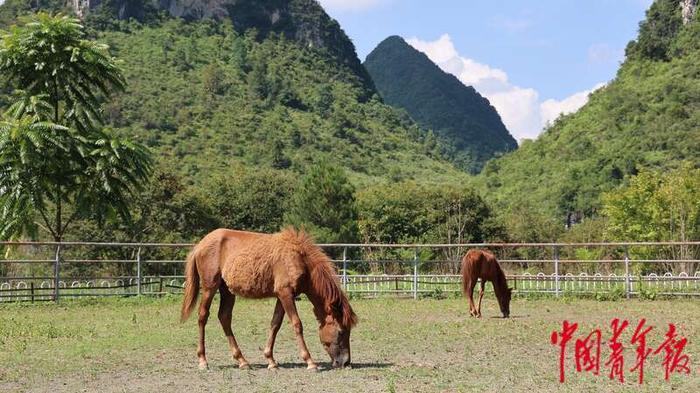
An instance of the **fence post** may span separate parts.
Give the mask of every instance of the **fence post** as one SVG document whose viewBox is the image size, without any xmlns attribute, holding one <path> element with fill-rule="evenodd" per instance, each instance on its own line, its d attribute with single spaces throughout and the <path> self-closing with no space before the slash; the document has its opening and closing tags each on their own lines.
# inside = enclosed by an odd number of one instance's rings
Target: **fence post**
<svg viewBox="0 0 700 393">
<path fill-rule="evenodd" d="M 559 254 L 558 247 L 554 245 L 553 250 L 554 267 L 555 279 L 555 296 L 558 297 L 560 296 L 559 272 Z"/>
<path fill-rule="evenodd" d="M 343 264 L 343 283 L 344 289 L 347 293 L 348 289 L 347 268 L 347 247 L 344 247 L 343 250 L 343 260 L 342 258 Z"/>
<path fill-rule="evenodd" d="M 630 268 L 629 264 L 630 262 L 629 257 L 628 246 L 625 246 L 624 251 L 625 274 L 625 278 L 626 298 L 630 300 L 631 294 Z"/>
<path fill-rule="evenodd" d="M 59 301 L 59 293 L 60 271 L 60 259 L 61 245 L 59 244 L 56 249 L 54 264 L 54 293 L 53 295 L 55 303 Z"/>
<path fill-rule="evenodd" d="M 413 298 L 417 300 L 418 292 L 418 252 L 417 248 L 415 249 L 414 250 L 414 257 L 413 266 L 414 270 L 413 275 Z"/>
<path fill-rule="evenodd" d="M 141 252 L 141 248 L 140 246 L 137 250 L 137 256 L 136 254 L 137 262 L 137 295 L 140 296 L 142 295 L 142 269 Z"/>
</svg>

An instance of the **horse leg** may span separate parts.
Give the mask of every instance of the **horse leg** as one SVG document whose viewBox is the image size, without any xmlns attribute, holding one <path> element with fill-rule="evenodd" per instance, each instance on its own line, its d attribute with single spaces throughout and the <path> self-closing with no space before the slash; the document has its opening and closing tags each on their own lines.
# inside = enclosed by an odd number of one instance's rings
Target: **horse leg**
<svg viewBox="0 0 700 393">
<path fill-rule="evenodd" d="M 281 326 L 284 316 L 284 309 L 280 300 L 278 298 L 275 308 L 271 322 L 270 327 L 268 338 L 264 351 L 264 355 L 268 362 L 268 369 L 273 369 L 278 367 L 278 364 L 275 360 L 273 356 L 273 350 L 275 342 L 276 336 Z"/>
<path fill-rule="evenodd" d="M 476 314 L 477 318 L 481 318 L 481 306 L 485 288 L 485 280 L 481 279 L 480 285 L 479 296 L 478 305 L 476 310 Z"/>
<path fill-rule="evenodd" d="M 199 368 L 202 370 L 208 369 L 208 365 L 205 353 L 205 328 L 209 315 L 209 310 L 214 296 L 216 292 L 216 287 L 204 287 L 202 291 L 202 297 L 200 301 L 199 308 L 198 322 L 199 330 L 199 340 L 197 354 L 199 361 Z"/>
<path fill-rule="evenodd" d="M 232 310 L 235 303 L 235 295 L 232 294 L 224 284 L 219 287 L 220 297 L 220 307 L 218 313 L 218 317 L 228 341 L 233 358 L 239 362 L 239 368 L 249 368 L 249 364 L 242 354 L 242 353 L 233 334 L 231 325 L 232 323 Z"/>
<path fill-rule="evenodd" d="M 469 302 L 470 314 L 472 316 L 476 316 L 476 308 L 474 304 L 473 296 L 473 292 L 477 281 L 474 279 L 472 279 L 469 284 L 469 287 L 467 293 L 468 298 Z"/>
<path fill-rule="evenodd" d="M 307 363 L 307 368 L 310 369 L 317 370 L 318 368 L 317 364 L 313 361 L 303 338 L 303 327 L 294 302 L 294 295 L 289 291 L 285 291 L 279 295 L 279 299 L 281 302 L 284 310 L 288 316 L 295 332 L 301 358 Z"/>
</svg>

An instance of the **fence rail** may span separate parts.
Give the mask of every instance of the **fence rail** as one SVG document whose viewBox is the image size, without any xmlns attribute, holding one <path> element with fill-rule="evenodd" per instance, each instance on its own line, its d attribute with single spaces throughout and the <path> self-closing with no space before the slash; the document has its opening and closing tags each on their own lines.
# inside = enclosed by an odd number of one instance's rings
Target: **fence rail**
<svg viewBox="0 0 700 393">
<path fill-rule="evenodd" d="M 340 281 L 347 293 L 365 296 L 397 295 L 416 298 L 422 295 L 454 293 L 460 291 L 459 260 L 466 250 L 472 248 L 488 248 L 496 253 L 515 293 L 540 293 L 553 295 L 615 293 L 628 297 L 652 294 L 672 296 L 700 296 L 700 241 L 689 242 L 531 243 L 424 244 L 322 244 L 338 268 Z M 0 302 L 15 301 L 54 301 L 70 297 L 154 295 L 181 291 L 184 284 L 183 261 L 192 243 L 1 242 L 5 258 L 0 260 Z"/>
</svg>

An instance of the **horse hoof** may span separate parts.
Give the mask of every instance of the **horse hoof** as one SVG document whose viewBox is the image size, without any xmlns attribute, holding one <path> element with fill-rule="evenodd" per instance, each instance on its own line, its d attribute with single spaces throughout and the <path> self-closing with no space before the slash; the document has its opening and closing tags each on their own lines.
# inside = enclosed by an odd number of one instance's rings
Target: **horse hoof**
<svg viewBox="0 0 700 393">
<path fill-rule="evenodd" d="M 268 370 L 277 370 L 278 368 L 278 364 L 276 363 L 274 364 L 270 364 L 267 366 Z"/>
<path fill-rule="evenodd" d="M 201 371 L 208 371 L 209 369 L 208 364 L 206 363 L 199 363 L 198 368 Z"/>
<path fill-rule="evenodd" d="M 319 371 L 318 369 L 318 365 L 314 364 L 310 364 L 307 366 L 307 370 L 315 372 Z"/>
<path fill-rule="evenodd" d="M 239 364 L 239 369 L 250 369 L 250 365 L 247 363 L 243 363 Z"/>
</svg>

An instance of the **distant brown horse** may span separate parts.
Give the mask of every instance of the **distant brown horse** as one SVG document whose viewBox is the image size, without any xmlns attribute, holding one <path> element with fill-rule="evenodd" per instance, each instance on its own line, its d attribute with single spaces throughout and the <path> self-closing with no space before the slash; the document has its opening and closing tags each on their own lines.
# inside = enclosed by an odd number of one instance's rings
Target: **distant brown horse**
<svg viewBox="0 0 700 393">
<path fill-rule="evenodd" d="M 319 337 L 331 358 L 333 367 L 343 367 L 350 364 L 350 330 L 357 323 L 357 318 L 337 281 L 336 273 L 328 257 L 304 232 L 287 229 L 273 235 L 223 229 L 217 229 L 204 237 L 194 248 L 187 259 L 185 292 L 180 319 L 184 322 L 189 316 L 196 303 L 201 281 L 202 297 L 199 306 L 199 341 L 197 353 L 200 368 L 206 369 L 208 365 L 205 353 L 205 327 L 209 314 L 209 309 L 216 291 L 220 292 L 220 306 L 218 315 L 234 359 L 238 361 L 240 368 L 248 368 L 249 364 L 242 354 L 231 329 L 232 313 L 236 295 L 255 299 L 273 297 L 277 299 L 264 352 L 269 368 L 276 368 L 278 364 L 272 355 L 276 336 L 286 312 L 293 327 L 302 359 L 306 362 L 309 369 L 317 369 L 317 365 L 312 359 L 304 340 L 302 324 L 298 315 L 294 299 L 299 294 L 306 294 L 313 306 L 315 315 L 319 323 Z"/>
<path fill-rule="evenodd" d="M 507 281 L 504 273 L 493 254 L 487 251 L 474 249 L 467 252 L 462 261 L 462 278 L 463 290 L 469 300 L 470 314 L 479 318 L 481 317 L 481 304 L 484 292 L 486 281 L 491 281 L 502 313 L 504 318 L 508 318 L 510 313 L 510 305 L 512 289 L 507 287 Z M 474 307 L 473 292 L 479 278 L 481 279 L 478 306 Z"/>
</svg>

